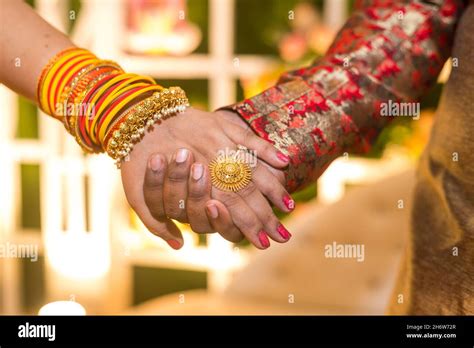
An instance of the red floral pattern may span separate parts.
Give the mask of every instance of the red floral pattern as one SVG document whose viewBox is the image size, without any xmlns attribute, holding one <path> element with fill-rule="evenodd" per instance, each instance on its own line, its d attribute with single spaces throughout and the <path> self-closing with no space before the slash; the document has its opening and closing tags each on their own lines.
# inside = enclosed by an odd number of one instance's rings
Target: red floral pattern
<svg viewBox="0 0 474 348">
<path fill-rule="evenodd" d="M 325 56 L 311 66 L 284 74 L 277 85 L 252 98 L 231 106 L 236 111 L 247 121 L 258 135 L 272 143 L 292 159 L 287 174 L 287 186 L 291 191 L 299 189 L 318 178 L 331 162 L 344 152 L 365 152 L 390 118 L 380 116 L 379 107 L 383 101 L 415 101 L 433 84 L 450 52 L 456 24 L 466 4 L 460 0 L 403 1 L 373 0 L 358 2 L 356 10 L 341 30 Z"/>
</svg>

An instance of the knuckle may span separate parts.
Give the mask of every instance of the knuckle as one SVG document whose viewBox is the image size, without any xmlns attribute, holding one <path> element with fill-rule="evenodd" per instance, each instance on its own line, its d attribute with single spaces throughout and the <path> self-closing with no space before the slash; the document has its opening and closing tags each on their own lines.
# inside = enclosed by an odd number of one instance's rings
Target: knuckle
<svg viewBox="0 0 474 348">
<path fill-rule="evenodd" d="M 246 218 L 240 222 L 241 229 L 246 231 L 258 233 L 257 232 L 262 229 L 261 223 L 260 223 L 258 219 L 257 219 L 253 216 L 246 216 Z"/>
<path fill-rule="evenodd" d="M 267 226 L 273 227 L 276 228 L 276 227 L 279 223 L 279 221 L 273 212 L 273 211 L 269 210 L 271 211 L 266 212 L 264 216 L 264 220 Z"/>
<path fill-rule="evenodd" d="M 195 233 L 202 234 L 207 234 L 213 232 L 212 228 L 206 223 L 196 222 L 191 222 L 190 224 L 191 228 Z"/>
<path fill-rule="evenodd" d="M 243 141 L 242 139 L 243 143 L 248 143 L 252 138 L 254 134 L 251 128 L 246 128 L 243 132 L 243 137 L 242 135 Z"/>
<path fill-rule="evenodd" d="M 183 209 L 182 209 L 178 206 L 176 206 L 172 205 L 174 206 L 169 206 L 165 207 L 166 215 L 171 218 L 178 220 L 182 217 L 183 213 Z"/>
<path fill-rule="evenodd" d="M 269 156 L 272 155 L 275 150 L 275 148 L 269 143 L 265 141 L 261 143 L 262 147 L 262 151 L 263 151 L 265 155 Z"/>
<path fill-rule="evenodd" d="M 243 197 L 248 197 L 255 193 L 257 188 L 256 189 L 256 185 L 252 182 L 250 182 L 247 186 L 238 191 L 239 195 Z"/>
<path fill-rule="evenodd" d="M 261 224 L 257 221 L 252 219 L 253 220 L 249 220 L 242 222 L 242 229 L 250 232 L 253 234 L 255 234 L 259 232 L 262 228 Z"/>
<path fill-rule="evenodd" d="M 237 243 L 243 240 L 244 238 L 244 237 L 239 231 L 235 230 L 227 237 L 225 238 L 229 241 L 233 243 Z"/>
<path fill-rule="evenodd" d="M 161 187 L 163 183 L 163 172 L 153 173 L 149 170 L 145 175 L 144 186 L 147 189 L 153 189 Z"/>
<path fill-rule="evenodd" d="M 181 183 L 187 180 L 188 175 L 187 174 L 187 173 L 183 171 L 173 170 L 174 171 L 170 171 L 168 175 L 168 180 L 173 183 Z"/>
<path fill-rule="evenodd" d="M 149 207 L 150 214 L 156 219 L 162 219 L 166 217 L 166 216 L 163 210 L 158 207 L 157 207 L 151 206 L 153 207 Z"/>
<path fill-rule="evenodd" d="M 234 193 L 226 192 L 222 192 L 218 194 L 218 198 L 223 204 L 229 208 L 231 208 L 240 205 L 241 201 L 241 200 L 240 196 Z"/>
<path fill-rule="evenodd" d="M 189 191 L 188 192 L 188 199 L 192 201 L 199 201 L 204 199 L 206 194 L 205 190 L 200 189 L 196 187 L 190 187 Z"/>
</svg>

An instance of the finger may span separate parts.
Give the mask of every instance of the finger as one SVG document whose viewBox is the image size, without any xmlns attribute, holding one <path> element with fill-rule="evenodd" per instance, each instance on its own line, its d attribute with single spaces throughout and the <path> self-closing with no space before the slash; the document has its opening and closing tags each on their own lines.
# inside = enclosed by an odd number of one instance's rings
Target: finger
<svg viewBox="0 0 474 348">
<path fill-rule="evenodd" d="M 263 162 L 259 162 L 255 168 L 252 174 L 252 180 L 261 193 L 280 210 L 288 213 L 294 210 L 295 205 L 294 201 L 288 192 L 285 188 L 280 182 L 270 171 L 264 164 Z"/>
<path fill-rule="evenodd" d="M 231 242 L 236 243 L 240 242 L 244 237 L 244 236 L 240 231 L 234 224 L 232 220 L 231 216 L 228 210 L 225 205 L 221 202 L 217 200 L 209 200 L 206 204 L 206 213 L 209 220 L 214 230 L 220 234 L 223 238 Z"/>
<path fill-rule="evenodd" d="M 145 174 L 143 189 L 144 199 L 150 213 L 155 219 L 160 220 L 166 218 L 163 201 L 163 191 L 164 179 L 167 167 L 166 158 L 160 154 L 152 154 L 149 159 Z"/>
<path fill-rule="evenodd" d="M 181 232 L 175 224 L 169 219 L 163 218 L 164 214 L 162 198 L 162 191 L 163 179 L 166 168 L 166 162 L 164 157 L 160 153 L 151 155 L 146 169 L 143 187 L 143 201 L 136 202 L 132 207 L 135 211 L 143 223 L 150 232 L 166 241 L 173 249 L 179 249 L 183 246 L 184 242 Z"/>
<path fill-rule="evenodd" d="M 233 192 L 222 191 L 213 188 L 212 196 L 223 203 L 229 211 L 234 224 L 253 245 L 260 249 L 265 249 L 270 246 L 270 242 L 268 238 L 267 232 L 263 229 L 263 225 L 257 216 L 254 212 L 239 195 Z"/>
<path fill-rule="evenodd" d="M 285 243 L 291 238 L 291 234 L 284 227 L 274 213 L 269 203 L 258 189 L 256 185 L 252 182 L 237 193 L 243 198 L 247 205 L 251 207 L 262 224 L 269 237 L 280 243 Z"/>
<path fill-rule="evenodd" d="M 176 250 L 180 249 L 184 244 L 184 240 L 180 230 L 171 219 L 156 220 L 147 210 L 145 206 L 144 209 L 134 209 L 140 219 L 148 230 L 153 234 L 163 239 L 172 248 Z"/>
<path fill-rule="evenodd" d="M 207 215 L 202 213 L 205 211 L 206 203 L 210 199 L 211 191 L 211 186 L 209 178 L 208 168 L 201 163 L 194 163 L 191 167 L 191 174 L 188 179 L 188 192 L 186 206 L 186 211 L 189 223 L 191 226 L 192 230 L 198 233 L 211 233 L 215 231 L 209 221 Z"/>
<path fill-rule="evenodd" d="M 255 152 L 257 157 L 261 159 L 276 168 L 284 168 L 289 164 L 290 160 L 289 156 L 280 151 L 269 142 L 257 136 L 250 127 L 246 129 L 235 125 L 229 124 L 224 127 L 224 131 L 229 138 L 237 144 L 240 144 Z"/>
<path fill-rule="evenodd" d="M 193 157 L 191 152 L 187 149 L 183 148 L 177 151 L 173 156 L 168 166 L 168 169 L 165 178 L 163 195 L 164 207 L 167 217 L 183 222 L 188 222 L 186 211 L 187 190 L 188 180 L 191 165 L 193 161 Z"/>
</svg>

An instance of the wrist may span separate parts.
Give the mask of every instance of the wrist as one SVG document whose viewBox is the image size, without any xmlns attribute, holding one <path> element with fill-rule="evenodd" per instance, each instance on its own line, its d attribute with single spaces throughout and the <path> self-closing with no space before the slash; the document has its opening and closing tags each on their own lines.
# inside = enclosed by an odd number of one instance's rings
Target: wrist
<svg viewBox="0 0 474 348">
<path fill-rule="evenodd" d="M 246 121 L 235 111 L 228 109 L 220 109 L 214 112 L 221 118 L 225 120 L 233 123 L 243 128 L 250 128 L 250 127 Z"/>
<path fill-rule="evenodd" d="M 42 110 L 54 117 L 60 119 L 85 152 L 106 152 L 118 163 L 129 154 L 135 143 L 140 141 L 146 129 L 155 123 L 184 111 L 189 104 L 185 94 L 179 87 L 164 88 L 160 86 L 150 77 L 126 73 L 116 63 L 100 59 L 85 49 L 73 47 L 57 53 L 46 66 L 40 76 L 38 84 L 38 101 Z"/>
</svg>

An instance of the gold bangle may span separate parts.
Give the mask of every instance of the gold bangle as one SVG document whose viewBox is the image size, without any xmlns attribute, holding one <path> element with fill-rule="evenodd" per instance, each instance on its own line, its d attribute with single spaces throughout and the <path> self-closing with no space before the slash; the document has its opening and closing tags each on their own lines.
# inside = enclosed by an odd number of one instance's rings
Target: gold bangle
<svg viewBox="0 0 474 348">
<path fill-rule="evenodd" d="M 104 146 L 109 156 L 116 160 L 118 168 L 122 160 L 126 158 L 137 142 L 141 139 L 147 128 L 151 126 L 155 123 L 182 112 L 189 106 L 188 101 L 184 92 L 180 87 L 172 87 L 155 93 L 150 97 L 139 103 L 135 107 L 130 110 L 120 125 L 120 129 L 114 131 L 111 137 Z"/>
</svg>

